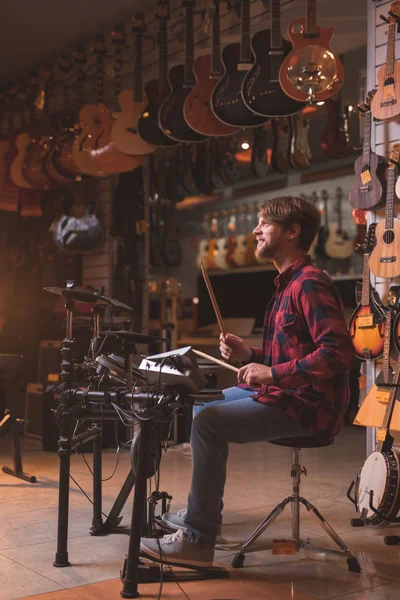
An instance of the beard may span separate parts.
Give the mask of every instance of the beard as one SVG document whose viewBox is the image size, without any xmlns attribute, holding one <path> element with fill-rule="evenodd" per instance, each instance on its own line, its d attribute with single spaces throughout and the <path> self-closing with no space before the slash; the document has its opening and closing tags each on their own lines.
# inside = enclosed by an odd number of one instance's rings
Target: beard
<svg viewBox="0 0 400 600">
<path fill-rule="evenodd" d="M 279 241 L 270 242 L 268 243 L 264 241 L 261 245 L 257 245 L 255 252 L 256 257 L 261 259 L 268 260 L 274 260 L 275 256 L 276 256 L 276 252 L 279 246 Z"/>
</svg>

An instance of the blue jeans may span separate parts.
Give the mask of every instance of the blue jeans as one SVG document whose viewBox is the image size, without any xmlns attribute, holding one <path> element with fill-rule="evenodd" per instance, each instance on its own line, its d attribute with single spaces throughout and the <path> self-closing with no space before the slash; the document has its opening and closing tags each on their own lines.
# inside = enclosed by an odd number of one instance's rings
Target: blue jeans
<svg viewBox="0 0 400 600">
<path fill-rule="evenodd" d="M 283 411 L 277 407 L 263 404 L 250 397 L 255 390 L 232 387 L 223 391 L 225 399 L 210 402 L 194 408 L 195 417 L 192 424 L 191 436 L 192 456 L 192 479 L 185 522 L 190 540 L 203 546 L 214 546 L 221 519 L 221 508 L 225 484 L 229 442 L 243 443 L 261 441 L 268 441 L 288 437 L 300 437 L 310 435 L 298 422 L 285 415 Z"/>
</svg>

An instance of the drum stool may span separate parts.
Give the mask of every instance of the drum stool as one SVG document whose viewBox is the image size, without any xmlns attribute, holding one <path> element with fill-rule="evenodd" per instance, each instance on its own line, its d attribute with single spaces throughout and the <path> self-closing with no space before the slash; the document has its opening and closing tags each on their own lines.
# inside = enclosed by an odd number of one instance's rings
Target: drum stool
<svg viewBox="0 0 400 600">
<path fill-rule="evenodd" d="M 245 555 L 255 541 L 283 511 L 287 504 L 291 503 L 292 523 L 292 540 L 272 540 L 275 547 L 281 546 L 281 554 L 293 554 L 304 548 L 321 552 L 327 552 L 346 556 L 349 571 L 360 573 L 361 569 L 357 558 L 352 554 L 347 546 L 327 522 L 314 505 L 300 495 L 300 482 L 301 474 L 307 475 L 306 468 L 300 465 L 300 449 L 305 448 L 317 448 L 331 445 L 333 440 L 322 440 L 312 436 L 300 438 L 285 438 L 269 442 L 278 445 L 293 448 L 293 460 L 291 468 L 292 494 L 280 502 L 258 526 L 242 545 L 240 550 L 234 557 L 231 564 L 235 568 L 241 568 L 244 563 Z M 309 539 L 304 542 L 300 537 L 300 504 L 304 505 L 308 511 L 312 511 L 319 523 L 341 550 L 334 550 L 312 546 Z"/>
</svg>

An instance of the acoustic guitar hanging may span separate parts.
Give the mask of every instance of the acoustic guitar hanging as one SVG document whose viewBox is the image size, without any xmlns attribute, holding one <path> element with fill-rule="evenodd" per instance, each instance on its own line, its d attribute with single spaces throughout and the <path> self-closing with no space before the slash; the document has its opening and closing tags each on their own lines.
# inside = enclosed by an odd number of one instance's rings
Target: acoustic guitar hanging
<svg viewBox="0 0 400 600">
<path fill-rule="evenodd" d="M 344 70 L 341 61 L 330 49 L 330 42 L 333 35 L 333 27 L 321 28 L 317 25 L 317 13 L 316 6 L 317 0 L 306 0 L 306 18 L 300 17 L 293 20 L 288 27 L 288 35 L 293 45 L 293 49 L 283 61 L 280 68 L 279 77 L 282 88 L 287 95 L 300 102 L 315 102 L 324 101 L 336 94 L 342 86 L 344 77 Z"/>
<path fill-rule="evenodd" d="M 378 85 L 377 91 L 371 103 L 371 109 L 372 113 L 375 118 L 388 120 L 396 118 L 400 112 L 400 63 L 395 60 L 395 42 L 397 22 L 400 17 L 400 0 L 392 3 L 389 13 L 387 41 L 387 56 L 385 64 L 380 67 L 377 75 Z"/>
<path fill-rule="evenodd" d="M 370 257 L 369 263 L 370 269 L 374 275 L 384 278 L 392 278 L 400 276 L 400 220 L 394 216 L 396 172 L 400 157 L 400 144 L 395 144 L 391 151 L 389 160 L 385 215 L 385 219 L 378 223 L 376 230 L 376 245 Z"/>
</svg>

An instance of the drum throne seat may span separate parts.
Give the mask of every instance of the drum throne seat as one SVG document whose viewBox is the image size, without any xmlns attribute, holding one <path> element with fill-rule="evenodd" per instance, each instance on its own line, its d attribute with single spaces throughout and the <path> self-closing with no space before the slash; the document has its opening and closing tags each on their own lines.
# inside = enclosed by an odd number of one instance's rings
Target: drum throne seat
<svg viewBox="0 0 400 600">
<path fill-rule="evenodd" d="M 300 495 L 300 481 L 302 473 L 307 476 L 307 469 L 300 464 L 300 452 L 302 448 L 316 448 L 325 447 L 333 444 L 333 439 L 323 439 L 312 436 L 300 438 L 285 438 L 269 442 L 281 446 L 293 448 L 293 458 L 291 468 L 292 493 L 279 503 L 274 508 L 243 543 L 239 551 L 232 560 L 232 566 L 237 569 L 243 566 L 246 554 L 254 543 L 259 537 L 283 511 L 287 504 L 291 504 L 291 518 L 292 538 L 288 539 L 273 540 L 272 553 L 285 555 L 294 554 L 302 548 L 319 552 L 339 554 L 346 557 L 349 571 L 360 573 L 361 569 L 358 560 L 351 552 L 344 541 L 337 534 L 314 505 Z M 314 515 L 320 525 L 341 550 L 333 550 L 329 548 L 314 547 L 308 538 L 306 542 L 300 538 L 300 508 L 301 504 Z"/>
</svg>

